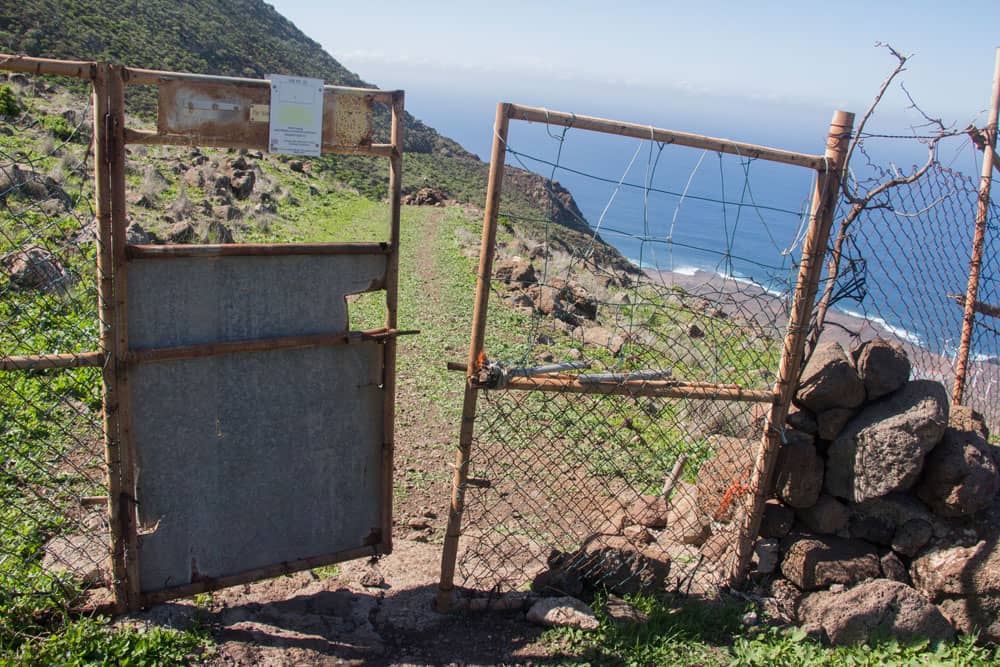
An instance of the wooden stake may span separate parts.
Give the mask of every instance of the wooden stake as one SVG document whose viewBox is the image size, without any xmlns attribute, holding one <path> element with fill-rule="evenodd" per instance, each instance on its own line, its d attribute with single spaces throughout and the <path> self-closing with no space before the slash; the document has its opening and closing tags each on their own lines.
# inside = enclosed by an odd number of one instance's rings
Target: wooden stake
<svg viewBox="0 0 1000 667">
<path fill-rule="evenodd" d="M 47 354 L 12 356 L 0 359 L 0 370 L 8 371 L 81 368 L 86 367 L 99 367 L 104 365 L 105 356 L 102 351 L 71 354 Z"/>
<path fill-rule="evenodd" d="M 69 77 L 88 80 L 96 80 L 98 64 L 91 61 L 69 61 L 30 57 L 26 56 L 0 54 L 0 70 L 40 75 L 52 75 Z"/>
<path fill-rule="evenodd" d="M 669 501 L 672 492 L 683 471 L 688 459 L 687 454 L 681 454 L 678 458 L 665 480 L 661 493 L 665 500 Z"/>
<path fill-rule="evenodd" d="M 581 382 L 573 376 L 538 376 L 530 378 L 510 378 L 505 386 L 500 390 L 520 390 L 588 394 L 616 395 L 738 401 L 772 403 L 778 398 L 774 391 L 748 390 L 736 385 L 727 385 L 699 382 L 642 380 L 618 382 Z"/>
<path fill-rule="evenodd" d="M 777 399 L 772 405 L 755 462 L 749 487 L 751 494 L 749 510 L 744 518 L 730 583 L 735 587 L 743 581 L 749 568 L 753 544 L 758 534 L 775 464 L 781 445 L 781 435 L 792 399 L 796 390 L 804 354 L 805 343 L 839 193 L 839 188 L 854 120 L 852 112 L 836 111 L 830 126 L 825 156 L 828 163 L 826 169 L 820 172 L 814 194 L 809 228 L 804 242 L 792 309 L 783 346 L 778 375 L 774 389 Z"/>
<path fill-rule="evenodd" d="M 827 167 L 823 156 L 787 151 L 741 142 L 623 122 L 517 105 L 510 105 L 510 117 L 514 119 L 582 129 L 708 150 L 736 155 L 746 158 L 760 159 L 787 164 L 806 167 L 821 171 Z"/>
<path fill-rule="evenodd" d="M 98 64 L 94 87 L 94 167 L 98 254 L 97 259 L 98 305 L 102 367 L 103 434 L 107 470 L 108 506 L 111 540 L 111 588 L 117 612 L 122 612 L 128 609 L 126 587 L 126 540 L 123 532 L 121 478 L 122 461 L 119 426 L 119 397 L 121 393 L 115 361 L 117 357 L 117 344 L 113 282 L 114 263 L 112 235 L 110 156 L 111 136 L 111 116 L 109 110 L 108 83 L 110 76 L 109 65 Z"/>
<path fill-rule="evenodd" d="M 979 194 L 963 319 L 963 325 L 957 359 L 952 400 L 953 404 L 962 404 L 963 400 L 973 331 L 975 324 L 975 305 L 977 301 L 982 264 L 982 258 L 991 197 L 991 184 L 997 145 L 998 119 L 1000 112 L 1000 47 L 996 51 L 990 115 L 986 130 L 988 146 L 984 146 Z"/>
<path fill-rule="evenodd" d="M 458 449 L 453 480 L 453 487 L 447 527 L 442 553 L 441 573 L 436 602 L 437 611 L 444 613 L 450 610 L 454 600 L 454 578 L 473 434 L 478 391 L 471 380 L 478 370 L 477 361 L 483 350 L 487 316 L 490 282 L 494 255 L 511 105 L 502 103 L 497 105 L 488 185 L 487 198 L 481 243 L 473 319 Z"/>
<path fill-rule="evenodd" d="M 385 281 L 386 299 L 386 330 L 395 330 L 398 320 L 399 254 L 402 176 L 404 143 L 404 95 L 401 91 L 394 94 L 392 102 L 391 130 L 390 141 L 394 150 L 390 158 L 390 177 L 389 181 L 390 203 L 389 255 Z M 396 371 L 397 346 L 395 337 L 390 337 L 384 342 L 383 419 L 382 477 L 382 503 L 381 516 L 382 544 L 385 554 L 392 551 L 392 522 L 393 500 Z"/>
<path fill-rule="evenodd" d="M 110 144 L 108 156 L 110 166 L 112 277 L 113 286 L 114 364 L 118 389 L 117 403 L 120 464 L 119 468 L 120 482 L 117 498 L 122 537 L 124 541 L 126 606 L 131 612 L 141 606 L 141 586 L 138 562 L 138 547 L 135 472 L 135 449 L 132 434 L 132 420 L 127 358 L 129 346 L 128 323 L 126 240 L 126 155 L 124 135 L 125 120 L 123 68 L 118 65 L 109 65 L 107 81 L 109 124 L 108 137 Z"/>
</svg>

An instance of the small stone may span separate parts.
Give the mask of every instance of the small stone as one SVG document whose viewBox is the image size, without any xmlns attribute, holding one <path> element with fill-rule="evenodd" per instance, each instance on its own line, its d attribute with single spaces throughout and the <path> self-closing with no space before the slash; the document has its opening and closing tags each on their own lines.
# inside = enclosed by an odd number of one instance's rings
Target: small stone
<svg viewBox="0 0 1000 667">
<path fill-rule="evenodd" d="M 818 430 L 818 426 L 816 418 L 811 412 L 793 404 L 790 409 L 786 419 L 786 423 L 797 430 L 814 436 Z"/>
<path fill-rule="evenodd" d="M 623 627 L 640 625 L 644 625 L 648 620 L 648 615 L 616 595 L 610 594 L 607 599 L 605 605 L 605 612 L 608 617 L 616 626 Z"/>
<path fill-rule="evenodd" d="M 430 528 L 430 524 L 426 518 L 411 518 L 407 523 L 408 527 L 414 530 L 425 530 Z"/>
<path fill-rule="evenodd" d="M 832 496 L 823 493 L 819 498 L 816 504 L 810 507 L 796 510 L 796 516 L 810 531 L 820 534 L 836 534 L 848 526 L 850 511 L 846 505 Z"/>
<path fill-rule="evenodd" d="M 918 519 L 910 519 L 898 527 L 893 537 L 891 545 L 893 550 L 901 554 L 913 558 L 929 542 L 933 535 L 933 527 L 929 522 Z"/>
<path fill-rule="evenodd" d="M 758 539 L 754 547 L 754 563 L 758 572 L 762 574 L 771 574 L 777 569 L 780 557 L 780 548 L 779 539 L 771 538 Z"/>
<path fill-rule="evenodd" d="M 623 535 L 632 543 L 639 545 L 647 545 L 653 542 L 654 539 L 652 535 L 644 526 L 638 525 L 632 525 L 624 528 Z"/>
<path fill-rule="evenodd" d="M 832 536 L 797 536 L 787 538 L 783 543 L 785 554 L 781 566 L 783 575 L 802 590 L 814 590 L 827 587 L 835 583 L 852 584 L 881 575 L 880 559 L 872 546 L 864 542 L 848 540 Z"/>
<path fill-rule="evenodd" d="M 817 415 L 817 437 L 824 440 L 832 441 L 838 436 L 848 422 L 855 414 L 856 410 L 844 408 L 835 408 L 825 411 Z"/>
<path fill-rule="evenodd" d="M 890 551 L 883 555 L 880 560 L 882 571 L 885 578 L 905 584 L 910 584 L 910 578 L 905 565 L 895 552 Z"/>
<path fill-rule="evenodd" d="M 544 598 L 535 603 L 529 610 L 527 614 L 527 620 L 540 625 L 552 627 L 573 627 L 585 630 L 594 630 L 601 626 L 590 607 L 578 599 L 570 597 L 560 597 L 558 598 Z"/>
<path fill-rule="evenodd" d="M 629 516 L 635 524 L 652 528 L 664 528 L 667 524 L 669 508 L 666 501 L 661 495 L 646 494 L 638 498 L 630 507 L 628 511 Z"/>
<path fill-rule="evenodd" d="M 376 570 L 372 569 L 364 573 L 361 577 L 359 581 L 360 584 L 365 587 L 376 588 L 382 588 L 385 584 L 385 580 L 383 575 Z"/>
</svg>

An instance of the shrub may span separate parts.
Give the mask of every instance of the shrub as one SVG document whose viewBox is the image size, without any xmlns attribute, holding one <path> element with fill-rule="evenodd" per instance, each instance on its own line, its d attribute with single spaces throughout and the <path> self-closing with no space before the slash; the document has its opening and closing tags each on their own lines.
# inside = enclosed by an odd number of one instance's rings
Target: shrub
<svg viewBox="0 0 1000 667">
<path fill-rule="evenodd" d="M 9 85 L 5 84 L 0 87 L 0 116 L 14 117 L 20 115 L 21 111 L 21 107 L 18 101 L 16 94 Z"/>
</svg>

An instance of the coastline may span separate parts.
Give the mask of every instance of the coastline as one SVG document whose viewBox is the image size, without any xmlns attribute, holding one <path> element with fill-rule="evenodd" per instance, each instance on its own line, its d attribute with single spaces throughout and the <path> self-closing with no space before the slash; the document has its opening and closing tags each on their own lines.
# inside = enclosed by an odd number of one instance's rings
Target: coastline
<svg viewBox="0 0 1000 667">
<path fill-rule="evenodd" d="M 786 308 L 790 298 L 776 294 L 751 281 L 729 277 L 701 269 L 674 271 L 647 269 L 643 272 L 654 283 L 668 287 L 678 287 L 689 293 L 717 303 L 730 315 L 736 312 L 762 326 L 772 328 L 777 336 L 783 336 L 788 320 Z M 828 310 L 820 342 L 836 341 L 850 354 L 860 343 L 879 338 L 899 344 L 907 354 L 913 368 L 911 378 L 928 379 L 940 381 L 950 394 L 954 380 L 954 363 L 950 357 L 930 350 L 913 341 L 913 336 L 884 322 L 835 309 Z M 1000 379 L 1000 365 L 986 361 L 970 361 L 970 370 Z"/>
</svg>

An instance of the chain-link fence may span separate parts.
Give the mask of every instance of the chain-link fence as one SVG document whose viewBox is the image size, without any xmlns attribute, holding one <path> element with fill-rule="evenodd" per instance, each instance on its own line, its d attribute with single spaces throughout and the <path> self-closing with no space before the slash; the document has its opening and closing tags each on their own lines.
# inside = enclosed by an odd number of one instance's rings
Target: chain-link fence
<svg viewBox="0 0 1000 667">
<path fill-rule="evenodd" d="M 951 391 L 955 382 L 979 193 L 979 179 L 948 168 L 934 160 L 921 178 L 886 189 L 845 229 L 844 249 L 832 301 L 840 312 L 827 318 L 828 333 L 839 332 L 852 345 L 875 336 L 892 339 L 904 347 L 914 366 L 914 376 L 939 381 Z M 990 307 L 999 303 L 997 242 L 1000 207 L 991 202 L 988 212 L 977 309 L 962 402 L 981 412 L 992 426 L 1000 417 L 1000 340 L 998 322 Z M 884 183 L 899 177 L 899 172 L 869 167 L 874 172 L 867 184 Z"/>
<path fill-rule="evenodd" d="M 769 163 L 734 150 L 702 151 L 648 139 L 623 140 L 625 149 L 605 148 L 600 166 L 573 152 L 573 141 L 587 145 L 593 133 L 568 127 L 547 126 L 552 155 L 520 153 L 514 133 L 502 148 L 521 167 L 548 173 L 546 220 L 526 217 L 511 197 L 503 201 L 490 283 L 493 303 L 485 328 L 485 346 L 469 380 L 479 390 L 467 480 L 457 480 L 464 495 L 462 544 L 458 551 L 455 584 L 496 594 L 530 588 L 538 593 L 578 595 L 603 588 L 620 595 L 645 590 L 708 593 L 727 583 L 738 569 L 737 547 L 743 539 L 767 417 L 777 399 L 775 387 L 815 185 L 808 171 Z M 783 169 L 789 187 L 779 192 L 765 185 L 773 169 Z M 575 202 L 557 180 L 584 195 Z M 520 172 L 509 168 L 503 179 L 518 179 Z"/>
<path fill-rule="evenodd" d="M 98 308 L 93 190 L 92 112 L 86 90 L 79 81 L 10 73 L 0 83 L 0 353 L 0 462 L 0 618 L 13 629 L 49 610 L 82 603 L 84 590 L 105 584 L 109 551 L 101 402 Z"/>
</svg>

